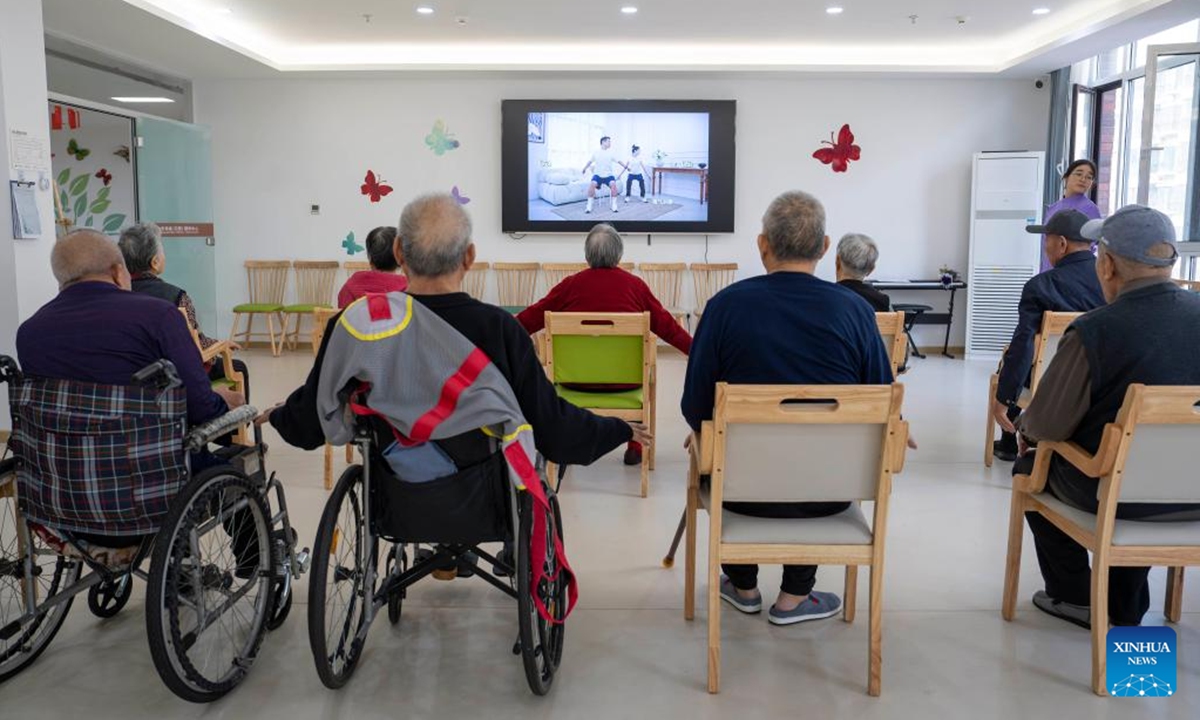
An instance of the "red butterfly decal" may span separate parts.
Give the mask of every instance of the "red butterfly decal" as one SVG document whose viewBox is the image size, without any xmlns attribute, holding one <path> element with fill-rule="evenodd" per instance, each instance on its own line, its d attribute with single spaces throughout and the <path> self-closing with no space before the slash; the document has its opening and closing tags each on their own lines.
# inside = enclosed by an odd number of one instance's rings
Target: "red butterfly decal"
<svg viewBox="0 0 1200 720">
<path fill-rule="evenodd" d="M 831 165 L 834 172 L 846 172 L 850 161 L 856 161 L 860 159 L 861 148 L 854 144 L 854 136 L 848 124 L 844 124 L 839 131 L 837 143 L 833 142 L 831 132 L 831 141 L 822 141 L 823 144 L 829 144 L 830 148 L 821 148 L 813 153 L 813 157 L 824 164 Z"/>
<path fill-rule="evenodd" d="M 392 192 L 393 188 L 381 180 L 377 180 L 375 173 L 368 169 L 365 178 L 365 182 L 361 186 L 361 194 L 370 196 L 370 202 L 375 203 L 379 202 L 381 198 L 386 196 Z"/>
<path fill-rule="evenodd" d="M 103 180 L 103 184 L 107 186 L 112 182 L 113 176 L 106 169 L 102 168 L 96 172 L 94 176 Z"/>
</svg>

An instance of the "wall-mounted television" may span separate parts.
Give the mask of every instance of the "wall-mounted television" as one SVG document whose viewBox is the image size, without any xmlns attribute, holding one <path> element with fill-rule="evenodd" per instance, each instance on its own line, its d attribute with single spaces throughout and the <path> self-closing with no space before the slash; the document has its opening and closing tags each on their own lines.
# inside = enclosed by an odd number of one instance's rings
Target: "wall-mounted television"
<svg viewBox="0 0 1200 720">
<path fill-rule="evenodd" d="M 507 233 L 585 231 L 600 222 L 612 224 L 623 233 L 732 233 L 734 229 L 735 101 L 615 100 L 506 100 L 502 102 L 502 230 Z"/>
</svg>

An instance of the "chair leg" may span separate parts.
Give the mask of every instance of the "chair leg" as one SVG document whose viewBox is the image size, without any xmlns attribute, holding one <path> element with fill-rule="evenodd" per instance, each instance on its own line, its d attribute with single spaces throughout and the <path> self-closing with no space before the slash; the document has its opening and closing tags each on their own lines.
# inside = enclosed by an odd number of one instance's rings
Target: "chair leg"
<svg viewBox="0 0 1200 720">
<path fill-rule="evenodd" d="M 229 343 L 236 343 L 237 339 L 237 330 L 241 316 L 241 314 L 235 312 L 233 321 L 229 337 Z"/>
<path fill-rule="evenodd" d="M 547 461 L 545 469 L 546 469 L 547 479 L 552 489 L 557 493 L 558 491 L 558 469 L 557 464 L 551 461 Z"/>
<path fill-rule="evenodd" d="M 719 552 L 713 552 L 717 543 L 710 539 L 710 543 L 707 602 L 708 620 L 708 692 L 714 694 L 719 692 L 720 672 L 720 618 L 721 608 L 719 594 Z"/>
<path fill-rule="evenodd" d="M 268 335 L 271 352 L 274 357 L 279 357 L 281 350 L 276 344 L 276 334 L 274 326 L 274 313 L 266 313 L 266 320 L 268 327 Z"/>
<path fill-rule="evenodd" d="M 1106 637 L 1109 624 L 1108 602 L 1109 582 L 1109 568 L 1105 552 L 1098 552 L 1093 555 L 1091 599 L 1092 683 L 1094 693 L 1101 696 L 1107 695 L 1106 678 Z"/>
<path fill-rule="evenodd" d="M 1012 494 L 1004 584 L 1002 599 L 1002 617 L 1007 621 L 1013 620 L 1015 616 L 1015 608 L 1018 590 L 1022 551 L 1024 527 L 1024 510 L 1023 493 L 1014 490 Z"/>
<path fill-rule="evenodd" d="M 868 695 L 875 697 L 879 696 L 881 692 L 882 638 L 882 590 L 883 568 L 882 562 L 872 563 L 870 574 L 869 603 L 869 662 Z"/>
<path fill-rule="evenodd" d="M 1184 566 L 1168 568 L 1164 614 L 1171 623 L 1178 623 L 1181 617 L 1184 585 Z"/>
<path fill-rule="evenodd" d="M 649 473 L 649 456 L 648 451 L 643 453 L 640 469 L 641 479 L 640 496 L 645 499 L 648 495 Z"/>
<path fill-rule="evenodd" d="M 858 572 L 858 566 L 847 565 L 845 569 L 845 575 L 843 599 L 843 621 L 850 624 L 854 621 L 856 613 L 856 599 Z"/>
<path fill-rule="evenodd" d="M 333 446 L 327 442 L 324 447 L 324 488 L 328 491 L 332 489 L 333 483 Z"/>
<path fill-rule="evenodd" d="M 345 453 L 346 463 L 351 464 L 355 463 L 355 454 L 354 456 L 355 446 L 352 444 L 347 444 L 345 447 Z"/>
<path fill-rule="evenodd" d="M 998 384 L 998 376 L 993 374 L 989 382 L 988 400 L 986 404 L 986 408 L 984 458 L 985 467 L 992 467 L 994 455 L 994 449 L 993 445 L 995 438 L 995 419 L 992 413 L 992 401 L 995 395 Z"/>
<path fill-rule="evenodd" d="M 695 608 L 696 562 L 697 520 L 697 508 L 698 502 L 695 489 L 689 488 L 687 492 L 687 499 L 685 511 L 685 576 L 684 619 L 688 621 L 694 620 Z"/>
</svg>

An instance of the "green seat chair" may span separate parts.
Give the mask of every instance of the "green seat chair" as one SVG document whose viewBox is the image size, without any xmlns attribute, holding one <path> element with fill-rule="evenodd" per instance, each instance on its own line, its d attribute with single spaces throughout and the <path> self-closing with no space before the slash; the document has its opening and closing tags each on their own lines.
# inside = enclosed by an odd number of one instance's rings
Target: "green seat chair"
<svg viewBox="0 0 1200 720">
<path fill-rule="evenodd" d="M 247 272 L 249 301 L 233 308 L 234 317 L 229 340 L 248 347 L 255 338 L 268 338 L 273 356 L 279 355 L 284 337 L 282 314 L 289 270 L 291 263 L 285 260 L 277 261 L 247 260 L 244 264 Z M 267 327 L 267 333 L 253 331 L 254 318 L 260 315 L 265 316 Z M 238 331 L 243 316 L 246 320 L 244 330 Z M 280 324 L 278 338 L 275 326 L 277 320 Z"/>
<path fill-rule="evenodd" d="M 333 307 L 333 294 L 340 267 L 339 261 L 308 261 L 298 260 L 291 263 L 296 278 L 296 304 L 282 306 L 284 337 L 292 351 L 296 348 L 300 334 L 302 321 L 306 316 L 315 323 L 315 312 L 319 309 L 325 310 Z"/>
</svg>

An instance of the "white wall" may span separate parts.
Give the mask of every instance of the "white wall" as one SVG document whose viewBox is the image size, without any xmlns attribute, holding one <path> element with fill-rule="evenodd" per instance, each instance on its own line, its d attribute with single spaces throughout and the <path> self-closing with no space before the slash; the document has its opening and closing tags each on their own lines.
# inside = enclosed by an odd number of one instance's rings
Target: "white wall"
<svg viewBox="0 0 1200 720">
<path fill-rule="evenodd" d="M 1024 80 L 976 79 L 809 79 L 774 76 L 653 79 L 466 77 L 449 75 L 416 79 L 293 79 L 196 82 L 196 121 L 212 127 L 221 334 L 228 331 L 229 308 L 246 297 L 242 260 L 250 258 L 347 258 L 338 245 L 351 228 L 360 239 L 374 224 L 395 224 L 405 200 L 421 192 L 459 187 L 469 197 L 480 260 L 578 261 L 582 258 L 581 237 L 531 235 L 517 241 L 500 233 L 500 100 L 508 98 L 601 98 L 737 99 L 736 234 L 708 237 L 707 260 L 740 262 L 740 277 L 762 273 L 754 244 L 764 206 L 780 191 L 799 188 L 816 194 L 826 205 L 830 237 L 853 231 L 874 235 L 882 248 L 877 278 L 933 277 L 941 264 L 966 270 L 971 153 L 981 150 L 1038 149 L 1045 145 L 1049 97 Z M 627 236 L 626 260 L 704 262 L 707 242 L 699 236 Z M 843 123 L 852 125 L 863 159 L 841 175 L 810 156 Z M 423 142 L 437 118 L 443 118 L 462 147 L 438 157 Z M 368 167 L 386 179 L 397 191 L 376 205 L 358 193 Z M 960 296 L 953 343 L 963 344 L 965 296 Z M 921 343 L 940 341 L 940 327 L 922 327 Z M 833 278 L 832 254 L 822 263 L 820 275 Z M 322 205 L 319 217 L 308 214 L 313 203 Z M 931 296 L 928 304 L 942 305 L 944 296 Z"/>
</svg>

